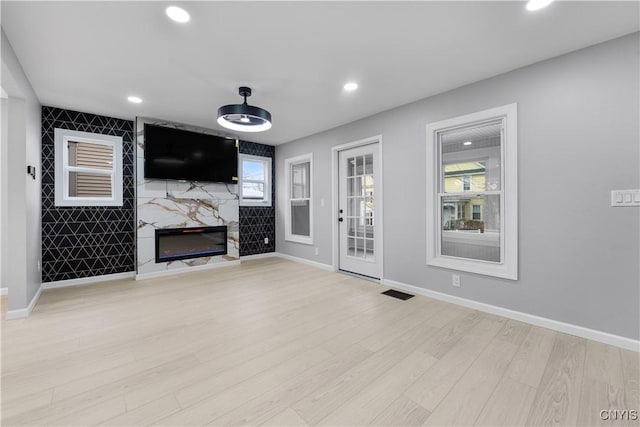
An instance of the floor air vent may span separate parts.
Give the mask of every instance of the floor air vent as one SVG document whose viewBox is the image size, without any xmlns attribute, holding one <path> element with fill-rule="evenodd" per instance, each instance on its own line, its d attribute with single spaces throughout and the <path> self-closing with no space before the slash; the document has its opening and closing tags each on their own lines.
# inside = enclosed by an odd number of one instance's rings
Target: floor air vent
<svg viewBox="0 0 640 427">
<path fill-rule="evenodd" d="M 410 294 L 395 290 L 390 289 L 381 293 L 385 295 L 402 300 L 407 300 L 415 296 L 415 295 Z"/>
</svg>

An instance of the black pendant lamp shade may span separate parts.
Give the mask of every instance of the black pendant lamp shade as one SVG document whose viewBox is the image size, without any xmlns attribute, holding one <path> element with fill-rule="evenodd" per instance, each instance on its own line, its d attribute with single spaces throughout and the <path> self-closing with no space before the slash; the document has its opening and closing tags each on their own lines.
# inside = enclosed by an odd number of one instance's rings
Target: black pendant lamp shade
<svg viewBox="0 0 640 427">
<path fill-rule="evenodd" d="M 217 123 L 226 128 L 237 131 L 246 132 L 256 132 L 265 131 L 271 128 L 271 115 L 267 110 L 254 106 L 248 105 L 246 100 L 252 93 L 250 87 L 239 87 L 239 95 L 245 98 L 243 104 L 232 104 L 223 106 L 218 109 L 217 118 Z"/>
</svg>

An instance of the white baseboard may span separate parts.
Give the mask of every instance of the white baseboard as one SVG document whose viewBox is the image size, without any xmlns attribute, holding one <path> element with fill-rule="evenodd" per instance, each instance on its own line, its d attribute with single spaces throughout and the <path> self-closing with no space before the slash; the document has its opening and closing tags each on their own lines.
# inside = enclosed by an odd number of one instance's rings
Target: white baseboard
<svg viewBox="0 0 640 427">
<path fill-rule="evenodd" d="M 101 282 L 121 279 L 128 278 L 132 278 L 135 276 L 135 272 L 123 272 L 125 273 L 120 273 L 105 275 L 81 278 L 42 283 L 42 287 L 44 290 L 74 286 L 87 285 L 93 284 Z"/>
<path fill-rule="evenodd" d="M 286 254 L 275 252 L 275 256 L 292 261 L 301 263 L 309 265 L 318 268 L 328 271 L 334 272 L 335 271 L 332 265 L 330 265 L 293 256 Z"/>
<path fill-rule="evenodd" d="M 580 337 L 630 350 L 640 352 L 640 341 L 608 333 L 550 319 L 471 300 L 398 282 L 392 280 L 384 279 L 383 284 L 387 286 L 415 294 L 421 295 L 488 313 L 531 324 L 537 326 Z"/>
<path fill-rule="evenodd" d="M 241 258 L 241 262 L 256 259 L 269 258 L 278 256 L 276 252 L 266 252 L 268 253 L 263 253 L 250 255 L 242 256 Z"/>
<path fill-rule="evenodd" d="M 8 288 L 0 288 L 0 295 L 8 295 Z"/>
<path fill-rule="evenodd" d="M 237 266 L 241 264 L 240 259 L 235 261 L 229 261 L 211 264 L 206 264 L 198 266 L 187 267 L 183 268 L 166 270 L 156 272 L 144 273 L 135 275 L 135 280 L 144 280 L 153 278 L 177 275 L 185 273 L 193 272 L 218 268 L 234 266 Z"/>
<path fill-rule="evenodd" d="M 41 286 L 36 293 L 26 308 L 22 309 L 15 310 L 11 310 L 7 311 L 6 315 L 6 319 L 9 320 L 28 317 L 32 312 L 40 297 L 43 289 Z"/>
</svg>

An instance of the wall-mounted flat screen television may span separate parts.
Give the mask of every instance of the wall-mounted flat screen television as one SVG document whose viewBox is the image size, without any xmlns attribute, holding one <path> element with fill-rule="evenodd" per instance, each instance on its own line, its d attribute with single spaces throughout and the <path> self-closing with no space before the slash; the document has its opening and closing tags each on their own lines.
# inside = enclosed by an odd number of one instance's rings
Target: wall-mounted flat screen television
<svg viewBox="0 0 640 427">
<path fill-rule="evenodd" d="M 218 136 L 150 124 L 144 124 L 144 178 L 149 179 L 184 180 L 189 181 L 231 183 L 237 183 L 238 150 L 236 140 Z"/>
</svg>

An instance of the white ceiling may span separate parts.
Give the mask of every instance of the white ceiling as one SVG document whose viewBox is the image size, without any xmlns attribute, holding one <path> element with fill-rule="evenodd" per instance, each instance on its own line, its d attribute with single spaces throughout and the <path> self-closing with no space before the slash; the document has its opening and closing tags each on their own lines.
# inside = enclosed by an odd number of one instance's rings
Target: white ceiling
<svg viewBox="0 0 640 427">
<path fill-rule="evenodd" d="M 248 85 L 255 91 L 248 103 L 268 109 L 273 115 L 273 129 L 259 134 L 242 134 L 243 139 L 270 144 L 283 143 L 542 60 L 639 30 L 639 4 L 635 1 L 555 2 L 539 12 L 526 12 L 524 1 L 470 2 L 389 1 L 323 2 L 147 2 L 17 2 L 1 1 L 2 26 L 42 104 L 131 119 L 137 116 L 153 117 L 217 129 L 216 112 L 220 105 L 240 102 L 237 86 Z M 163 11 L 169 4 L 179 4 L 191 14 L 191 22 L 181 25 L 169 20 Z M 341 90 L 345 81 L 357 81 L 361 88 L 350 94 Z M 137 106 L 126 102 L 127 95 L 139 95 L 145 101 Z"/>
</svg>

